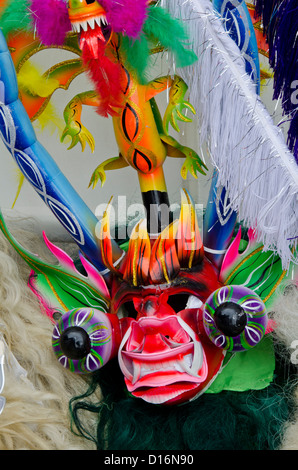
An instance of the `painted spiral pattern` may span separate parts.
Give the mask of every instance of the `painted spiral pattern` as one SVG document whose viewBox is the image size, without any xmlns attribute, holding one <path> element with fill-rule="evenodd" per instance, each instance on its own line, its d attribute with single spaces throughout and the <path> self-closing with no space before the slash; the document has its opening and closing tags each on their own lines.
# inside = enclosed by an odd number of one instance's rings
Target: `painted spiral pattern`
<svg viewBox="0 0 298 470">
<path fill-rule="evenodd" d="M 58 360 L 64 367 L 69 369 L 73 372 L 82 374 L 94 372 L 99 369 L 109 361 L 112 349 L 112 326 L 107 316 L 102 312 L 98 310 L 90 308 L 76 308 L 62 315 L 55 325 L 52 337 L 52 346 L 55 354 Z M 78 348 L 78 337 L 81 343 Z M 67 337 L 68 341 L 64 339 Z"/>
<path fill-rule="evenodd" d="M 203 319 L 203 323 L 206 334 L 215 345 L 224 350 L 236 352 L 249 350 L 258 344 L 265 334 L 268 321 L 265 305 L 256 293 L 246 287 L 229 285 L 216 290 L 207 300 L 204 308 Z M 235 326 L 233 334 L 227 334 L 225 329 L 220 326 L 224 323 L 227 331 L 229 328 L 229 316 L 225 315 L 224 322 L 219 321 L 219 317 L 222 313 L 224 308 L 229 309 L 229 313 L 233 312 L 235 317 L 241 318 L 238 322 L 234 320 Z"/>
</svg>

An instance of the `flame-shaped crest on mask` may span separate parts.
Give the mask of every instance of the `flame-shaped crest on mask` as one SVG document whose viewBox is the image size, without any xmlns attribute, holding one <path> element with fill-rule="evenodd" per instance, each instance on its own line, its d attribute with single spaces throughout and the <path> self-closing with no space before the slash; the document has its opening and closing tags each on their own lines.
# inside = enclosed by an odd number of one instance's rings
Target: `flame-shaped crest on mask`
<svg viewBox="0 0 298 470">
<path fill-rule="evenodd" d="M 121 264 L 117 270 L 113 264 L 112 247 L 110 231 L 109 210 L 109 206 L 102 219 L 100 241 L 102 254 L 104 262 L 109 269 L 131 285 L 136 286 L 154 284 L 170 283 L 181 269 L 190 269 L 199 264 L 203 260 L 204 251 L 194 205 L 188 193 L 183 189 L 181 199 L 181 206 L 180 217 L 165 228 L 160 234 L 156 240 L 150 239 L 147 230 L 146 219 L 141 220 L 135 227 L 131 235 L 127 252 Z"/>
</svg>

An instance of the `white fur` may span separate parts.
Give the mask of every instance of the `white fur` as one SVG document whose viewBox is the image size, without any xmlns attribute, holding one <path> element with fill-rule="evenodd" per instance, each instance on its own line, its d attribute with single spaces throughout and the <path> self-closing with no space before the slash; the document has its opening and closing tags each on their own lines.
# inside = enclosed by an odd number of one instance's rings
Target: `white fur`
<svg viewBox="0 0 298 470">
<path fill-rule="evenodd" d="M 94 445 L 88 441 L 73 434 L 70 429 L 70 417 L 68 409 L 68 403 L 70 398 L 86 391 L 87 387 L 85 379 L 66 370 L 58 364 L 51 347 L 51 341 L 53 326 L 50 320 L 41 313 L 37 300 L 26 285 L 30 269 L 19 257 L 0 232 L 0 337 L 5 353 L 4 369 L 5 373 L 5 384 L 1 394 L 7 400 L 0 418 L 0 450 L 81 450 L 94 449 Z M 29 242 L 34 251 L 43 251 L 43 244 L 30 234 Z M 23 232 L 21 242 L 26 242 L 26 237 Z M 90 426 L 97 424 L 91 421 Z"/>
<path fill-rule="evenodd" d="M 284 293 L 281 292 L 273 306 L 273 318 L 276 323 L 274 334 L 277 341 L 285 346 L 285 355 L 284 362 L 286 375 L 289 362 L 294 362 L 297 366 L 297 372 L 298 370 L 298 285 L 294 283 L 287 286 Z M 283 450 L 298 450 L 298 412 L 296 411 L 289 421 L 284 424 L 283 434 L 280 449 Z M 298 386 L 293 396 L 294 401 L 298 406 Z"/>
</svg>

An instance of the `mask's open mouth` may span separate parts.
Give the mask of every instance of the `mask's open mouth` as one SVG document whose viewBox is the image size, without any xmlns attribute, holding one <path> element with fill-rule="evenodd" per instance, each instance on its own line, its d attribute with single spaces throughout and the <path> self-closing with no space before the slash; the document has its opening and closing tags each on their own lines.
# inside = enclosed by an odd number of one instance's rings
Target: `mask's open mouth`
<svg viewBox="0 0 298 470">
<path fill-rule="evenodd" d="M 157 404 L 178 402 L 185 394 L 194 394 L 199 385 L 206 380 L 208 372 L 207 362 L 202 345 L 195 333 L 180 317 L 171 316 L 163 319 L 150 317 L 142 318 L 137 322 L 133 322 L 123 338 L 118 354 L 119 365 L 124 375 L 127 388 L 131 394 L 148 402 Z"/>
<path fill-rule="evenodd" d="M 98 33 L 98 37 L 106 42 L 110 39 L 112 29 L 108 23 L 105 15 L 100 15 L 96 17 L 91 17 L 83 19 L 76 21 L 72 21 L 72 30 L 75 32 L 80 34 L 84 32 L 91 32 L 93 31 Z"/>
<path fill-rule="evenodd" d="M 105 15 L 100 16 L 91 18 L 88 18 L 83 21 L 73 22 L 72 24 L 72 28 L 79 36 L 79 44 L 81 50 L 88 54 L 89 58 L 93 58 L 97 59 L 99 55 L 99 50 L 103 51 L 108 43 L 112 35 L 112 30 L 111 26 L 107 23 Z"/>
<path fill-rule="evenodd" d="M 101 5 L 96 2 L 89 2 L 88 6 L 84 5 L 74 6 L 71 2 L 68 12 L 73 32 L 79 34 L 80 46 L 81 50 L 83 50 L 84 45 L 87 44 L 91 50 L 96 50 L 95 44 L 98 40 L 105 44 L 110 40 L 112 33 L 112 29 L 107 20 L 106 12 Z"/>
</svg>

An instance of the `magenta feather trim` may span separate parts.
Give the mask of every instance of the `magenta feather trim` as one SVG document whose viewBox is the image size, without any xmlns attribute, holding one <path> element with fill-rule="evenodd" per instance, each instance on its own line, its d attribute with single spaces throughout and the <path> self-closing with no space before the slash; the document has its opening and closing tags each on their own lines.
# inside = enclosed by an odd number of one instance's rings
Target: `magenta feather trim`
<svg viewBox="0 0 298 470">
<path fill-rule="evenodd" d="M 68 14 L 67 2 L 63 0 L 32 0 L 30 9 L 34 26 L 36 28 L 36 32 L 42 43 L 47 46 L 56 45 L 63 45 L 67 34 L 71 29 L 71 25 Z"/>
<path fill-rule="evenodd" d="M 30 8 L 34 26 L 39 37 L 44 45 L 63 45 L 67 32 L 71 31 L 71 25 L 68 14 L 67 3 L 65 0 L 31 0 L 31 8 Z M 112 0 L 103 0 L 100 2 L 106 11 L 107 19 L 116 33 L 123 33 L 132 38 L 137 38 L 147 17 L 148 0 L 122 0 L 118 1 Z"/>
<path fill-rule="evenodd" d="M 142 30 L 142 27 L 147 17 L 148 0 L 102 0 L 100 3 L 106 11 L 107 19 L 108 22 L 116 33 L 122 33 L 133 38 L 137 38 Z"/>
</svg>

